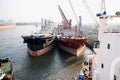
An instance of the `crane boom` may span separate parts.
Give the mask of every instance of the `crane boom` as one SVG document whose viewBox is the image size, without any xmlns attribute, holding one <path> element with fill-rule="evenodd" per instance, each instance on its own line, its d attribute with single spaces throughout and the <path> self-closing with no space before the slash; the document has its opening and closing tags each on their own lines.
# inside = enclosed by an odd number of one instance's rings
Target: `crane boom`
<svg viewBox="0 0 120 80">
<path fill-rule="evenodd" d="M 84 5 L 88 11 L 89 14 L 95 23 L 96 25 L 97 30 L 99 25 L 98 22 L 94 16 L 89 6 L 88 7 L 88 2 L 87 4 L 86 0 L 82 0 L 82 1 Z"/>
<path fill-rule="evenodd" d="M 71 20 L 67 20 L 67 19 L 60 6 L 58 4 L 58 8 L 63 20 L 63 24 L 64 28 L 66 28 L 70 29 L 71 27 Z"/>
<path fill-rule="evenodd" d="M 78 25 L 78 19 L 74 9 L 72 4 L 70 0 L 68 0 L 72 10 L 77 23 Z"/>
<path fill-rule="evenodd" d="M 67 23 L 68 23 L 67 19 L 60 6 L 58 4 L 58 8 L 62 17 L 63 20 Z"/>
</svg>

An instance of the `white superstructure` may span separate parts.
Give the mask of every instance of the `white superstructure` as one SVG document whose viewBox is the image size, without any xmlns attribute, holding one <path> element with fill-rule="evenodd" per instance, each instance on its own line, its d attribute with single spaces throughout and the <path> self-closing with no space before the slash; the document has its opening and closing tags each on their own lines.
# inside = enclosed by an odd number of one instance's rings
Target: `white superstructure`
<svg viewBox="0 0 120 80">
<path fill-rule="evenodd" d="M 98 51 L 96 52 L 97 54 L 97 62 L 96 66 L 94 63 L 93 68 L 93 76 L 92 80 L 120 80 L 120 26 L 116 25 L 116 27 L 114 24 L 114 27 L 112 27 L 108 24 L 111 24 L 108 22 L 111 22 L 115 20 L 117 21 L 116 18 L 120 18 L 120 16 L 115 16 L 117 15 L 111 16 L 104 14 L 100 14 L 99 18 L 100 20 L 99 31 L 98 38 L 100 42 L 100 46 Z"/>
</svg>

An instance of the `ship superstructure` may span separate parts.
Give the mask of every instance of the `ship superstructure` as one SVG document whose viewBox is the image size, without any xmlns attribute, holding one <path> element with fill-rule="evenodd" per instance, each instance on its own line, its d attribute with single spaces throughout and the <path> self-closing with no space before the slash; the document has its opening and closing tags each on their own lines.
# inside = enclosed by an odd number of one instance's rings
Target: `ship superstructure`
<svg viewBox="0 0 120 80">
<path fill-rule="evenodd" d="M 107 15 L 105 9 L 105 0 L 102 0 L 102 5 L 101 9 L 102 9 L 100 14 L 97 14 L 97 16 L 98 16 L 100 20 L 99 29 L 99 33 L 98 38 L 100 42 L 100 46 L 98 51 L 97 49 L 97 59 L 94 59 L 93 62 L 93 70 L 92 68 L 93 75 L 92 80 L 120 80 L 120 26 L 119 26 L 115 24 L 114 23 L 113 28 L 109 22 L 116 21 L 118 20 L 115 18 L 120 18 L 120 16 L 118 15 Z M 95 61 L 97 61 L 97 64 L 94 64 Z"/>
</svg>

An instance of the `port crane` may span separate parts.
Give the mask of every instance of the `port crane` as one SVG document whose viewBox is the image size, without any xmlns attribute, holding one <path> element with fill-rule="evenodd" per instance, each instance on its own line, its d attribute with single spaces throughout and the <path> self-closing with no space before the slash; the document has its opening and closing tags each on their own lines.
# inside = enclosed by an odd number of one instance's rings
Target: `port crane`
<svg viewBox="0 0 120 80">
<path fill-rule="evenodd" d="M 62 21 L 63 19 L 62 23 L 64 24 L 60 25 L 61 26 L 65 29 L 71 29 L 71 20 L 72 19 L 68 20 L 67 19 L 60 6 L 58 4 L 58 8 L 60 13 L 62 17 Z"/>
<path fill-rule="evenodd" d="M 79 22 L 77 16 L 74 9 L 72 4 L 70 0 L 68 0 L 72 10 L 74 16 L 77 23 L 76 30 L 76 35 L 79 31 L 80 32 L 81 20 L 81 16 L 79 16 Z"/>
<path fill-rule="evenodd" d="M 59 26 L 59 27 L 63 27 L 65 29 L 70 29 L 71 31 L 71 19 L 69 20 L 68 21 L 62 10 L 60 6 L 58 4 L 58 8 L 62 17 L 63 21 L 61 22 L 64 24 L 60 25 Z M 80 30 L 77 17 L 72 5 L 70 1 L 69 1 L 73 12 L 76 20 L 77 22 L 77 26 L 73 27 L 75 28 L 75 37 L 79 34 L 79 30 Z"/>
<path fill-rule="evenodd" d="M 92 11 L 89 6 L 86 0 L 82 0 L 82 2 L 87 10 L 91 18 L 95 23 L 97 30 L 99 25 L 99 24 L 94 15 L 92 12 Z"/>
<path fill-rule="evenodd" d="M 72 4 L 70 0 L 68 0 L 72 10 L 76 21 L 78 25 L 78 19 L 74 9 Z"/>
<path fill-rule="evenodd" d="M 89 6 L 86 0 L 82 0 L 82 2 L 84 5 L 84 6 L 87 10 L 89 14 L 89 15 L 94 22 L 97 30 L 98 30 L 99 24 L 94 15 L 92 12 L 92 11 Z M 79 31 L 80 29 L 81 24 L 80 20 L 78 22 L 78 19 L 72 4 L 70 0 L 68 0 L 72 10 L 77 23 L 78 29 Z M 103 8 L 105 9 L 105 5 L 103 1 L 102 2 L 103 7 L 100 8 L 104 9 Z M 80 19 L 80 17 L 78 18 Z M 104 14 L 105 14 L 105 13 L 104 12 Z"/>
</svg>

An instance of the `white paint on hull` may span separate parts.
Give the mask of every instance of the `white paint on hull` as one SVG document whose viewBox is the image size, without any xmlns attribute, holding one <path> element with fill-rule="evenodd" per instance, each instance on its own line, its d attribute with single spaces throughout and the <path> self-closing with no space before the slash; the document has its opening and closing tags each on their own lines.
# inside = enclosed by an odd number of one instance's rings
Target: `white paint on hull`
<svg viewBox="0 0 120 80">
<path fill-rule="evenodd" d="M 77 56 L 80 56 L 84 54 L 84 50 L 85 46 L 82 46 L 77 49 L 70 48 L 60 44 L 58 44 L 60 48 L 67 52 Z"/>
<path fill-rule="evenodd" d="M 47 47 L 37 51 L 33 51 L 30 49 L 29 48 L 27 49 L 29 54 L 32 56 L 36 57 L 46 53 L 52 49 L 53 49 L 54 45 L 55 44 L 51 44 L 51 45 Z"/>
</svg>

